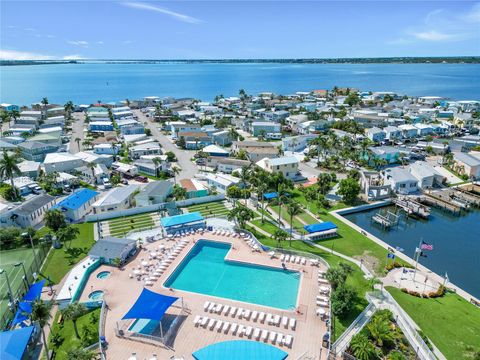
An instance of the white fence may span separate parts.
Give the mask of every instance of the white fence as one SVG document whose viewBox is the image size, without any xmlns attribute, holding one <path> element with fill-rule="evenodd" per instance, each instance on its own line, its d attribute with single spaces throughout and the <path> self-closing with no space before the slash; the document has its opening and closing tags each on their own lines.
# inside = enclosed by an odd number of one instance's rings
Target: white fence
<svg viewBox="0 0 480 360">
<path fill-rule="evenodd" d="M 217 195 L 211 195 L 203 197 L 189 199 L 172 202 L 162 203 L 127 209 L 114 211 L 110 211 L 102 213 L 96 214 L 91 214 L 86 216 L 85 219 L 88 222 L 93 222 L 106 220 L 121 217 L 140 214 L 161 211 L 166 209 L 171 206 L 182 207 L 199 204 L 217 201 L 225 200 L 225 194 L 219 194 Z"/>
</svg>

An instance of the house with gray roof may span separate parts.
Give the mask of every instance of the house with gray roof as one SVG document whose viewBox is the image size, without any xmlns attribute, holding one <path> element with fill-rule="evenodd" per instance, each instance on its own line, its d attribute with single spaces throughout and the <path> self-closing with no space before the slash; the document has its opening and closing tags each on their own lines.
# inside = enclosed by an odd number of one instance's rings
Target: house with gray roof
<svg viewBox="0 0 480 360">
<path fill-rule="evenodd" d="M 17 225 L 23 228 L 33 227 L 43 221 L 46 211 L 56 204 L 56 198 L 50 195 L 46 194 L 40 194 L 24 202 L 19 206 L 11 210 L 8 215 L 9 223 L 13 225 Z"/>
<path fill-rule="evenodd" d="M 42 162 L 45 158 L 48 153 L 54 153 L 58 150 L 58 146 L 37 141 L 26 141 L 18 145 L 22 157 L 27 160 L 38 161 Z"/>
<path fill-rule="evenodd" d="M 167 197 L 172 194 L 173 190 L 173 183 L 169 181 L 163 180 L 158 181 L 154 181 L 147 184 L 135 197 L 135 201 L 137 206 L 145 206 L 162 203 L 166 201 Z"/>
<path fill-rule="evenodd" d="M 454 153 L 454 161 L 457 172 L 467 175 L 470 179 L 476 179 L 474 180 L 480 179 L 480 153 L 476 152 L 466 153 L 461 152 L 457 153 Z"/>
<path fill-rule="evenodd" d="M 137 192 L 140 186 L 133 184 L 127 186 L 117 187 L 112 189 L 106 193 L 94 203 L 92 205 L 94 215 L 95 214 L 110 211 L 116 211 L 126 209 L 131 207 L 134 203 L 134 196 Z"/>
<path fill-rule="evenodd" d="M 384 185 L 390 185 L 393 191 L 404 195 L 413 193 L 418 191 L 418 180 L 408 169 L 400 167 L 386 169 L 382 174 L 384 181 Z"/>
<path fill-rule="evenodd" d="M 134 255 L 137 249 L 136 244 L 136 240 L 126 238 L 106 237 L 98 240 L 89 251 L 89 256 L 93 258 L 100 259 L 107 263 L 112 263 L 118 259 L 121 263 L 125 263 L 128 259 Z"/>
</svg>

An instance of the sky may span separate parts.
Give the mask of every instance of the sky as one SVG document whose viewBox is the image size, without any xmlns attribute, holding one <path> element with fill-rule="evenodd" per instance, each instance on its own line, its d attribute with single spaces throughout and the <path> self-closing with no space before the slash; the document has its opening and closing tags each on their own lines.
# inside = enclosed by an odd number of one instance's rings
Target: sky
<svg viewBox="0 0 480 360">
<path fill-rule="evenodd" d="M 480 1 L 411 1 L 407 0 L 355 1 L 157 1 L 134 1 L 82 0 L 42 1 L 0 0 L 0 59 L 227 59 L 250 58 L 328 58 L 351 57 L 434 56 L 480 56 Z"/>
</svg>

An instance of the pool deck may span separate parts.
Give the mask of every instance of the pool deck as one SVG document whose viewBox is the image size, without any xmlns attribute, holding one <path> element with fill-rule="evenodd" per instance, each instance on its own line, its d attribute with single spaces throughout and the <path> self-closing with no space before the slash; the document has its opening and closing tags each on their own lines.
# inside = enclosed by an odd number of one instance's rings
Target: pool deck
<svg viewBox="0 0 480 360">
<path fill-rule="evenodd" d="M 199 234 L 182 237 L 190 241 L 153 286 L 146 287 L 150 290 L 168 295 L 182 297 L 188 309 L 188 315 L 177 332 L 172 349 L 157 345 L 117 337 L 115 333 L 116 324 L 134 303 L 144 287 L 144 282 L 128 276 L 143 260 L 148 260 L 149 253 L 163 243 L 167 248 L 173 246 L 174 241 L 161 240 L 144 246 L 145 248 L 122 270 L 103 265 L 91 273 L 79 301 L 89 301 L 88 296 L 92 291 L 102 290 L 109 309 L 106 317 L 105 334 L 108 344 L 107 359 L 127 359 L 135 352 L 138 359 L 151 358 L 154 353 L 160 359 L 168 359 L 172 356 L 193 359 L 192 353 L 210 344 L 227 340 L 248 339 L 246 336 L 232 335 L 230 331 L 226 334 L 198 326 L 194 326 L 193 319 L 198 315 L 276 332 L 293 335 L 293 344 L 291 348 L 274 344 L 289 354 L 289 359 L 295 359 L 305 354 L 315 359 L 326 359 L 327 349 L 322 349 L 322 337 L 327 331 L 327 324 L 316 315 L 316 298 L 319 293 L 319 285 L 317 279 L 318 270 L 326 270 L 325 265 L 311 266 L 307 260 L 307 265 L 287 263 L 287 268 L 302 272 L 297 303 L 299 312 L 284 310 L 221 298 L 178 290 L 170 290 L 162 285 L 176 268 L 194 245 L 195 240 L 204 239 L 232 243 L 234 247 L 227 253 L 227 259 L 280 268 L 281 263 L 278 257 L 273 259 L 265 252 L 253 252 L 243 239 L 216 235 L 207 232 L 203 235 Z M 204 301 L 211 301 L 225 305 L 235 306 L 254 311 L 261 311 L 297 319 L 295 330 L 281 326 L 277 326 L 229 316 L 204 312 Z M 106 270 L 111 271 L 111 275 L 105 279 L 98 279 L 96 274 Z"/>
</svg>

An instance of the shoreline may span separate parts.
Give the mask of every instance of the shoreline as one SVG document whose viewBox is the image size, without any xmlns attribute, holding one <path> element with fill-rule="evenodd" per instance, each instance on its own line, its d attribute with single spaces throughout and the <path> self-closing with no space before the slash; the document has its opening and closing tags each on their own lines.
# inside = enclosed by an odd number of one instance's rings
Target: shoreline
<svg viewBox="0 0 480 360">
<path fill-rule="evenodd" d="M 382 240 L 361 227 L 342 216 L 342 212 L 354 212 L 354 209 L 358 209 L 360 207 L 352 207 L 348 208 L 337 210 L 330 212 L 335 218 L 359 232 L 364 233 L 367 238 L 373 241 L 387 250 L 392 247 Z M 453 282 L 449 281 L 446 285 L 447 289 L 453 289 L 456 293 L 470 303 L 472 299 L 478 302 L 480 302 L 479 298 L 462 289 L 462 288 L 456 285 Z M 432 275 L 436 281 L 442 284 L 444 282 L 445 278 L 418 262 L 417 268 Z M 401 252 L 395 252 L 395 255 L 405 261 L 413 265 L 415 264 L 415 261 L 410 257 Z M 380 206 L 381 202 L 379 203 L 374 203 L 369 205 L 375 205 Z"/>
</svg>

